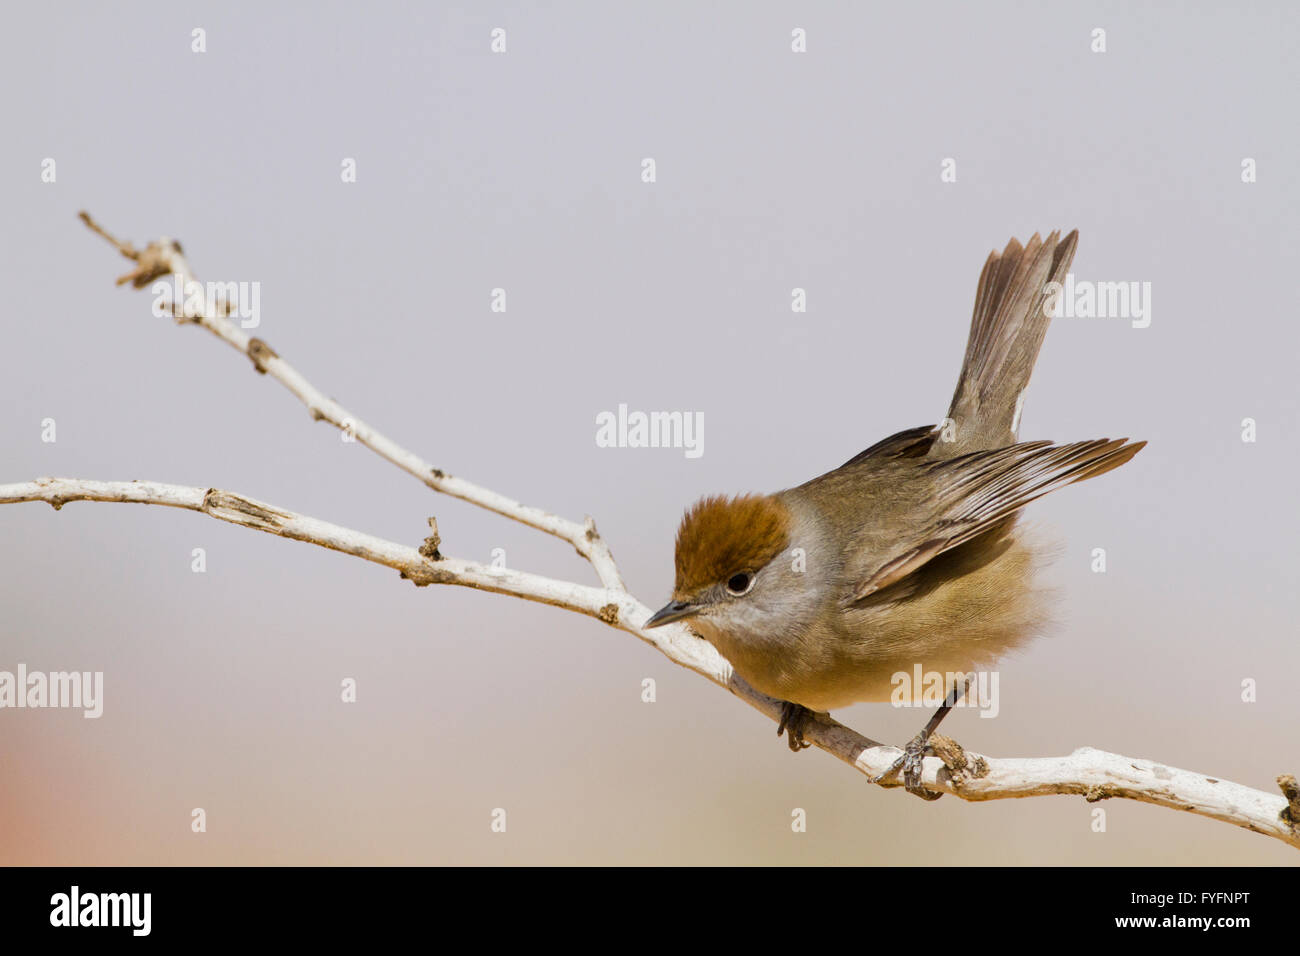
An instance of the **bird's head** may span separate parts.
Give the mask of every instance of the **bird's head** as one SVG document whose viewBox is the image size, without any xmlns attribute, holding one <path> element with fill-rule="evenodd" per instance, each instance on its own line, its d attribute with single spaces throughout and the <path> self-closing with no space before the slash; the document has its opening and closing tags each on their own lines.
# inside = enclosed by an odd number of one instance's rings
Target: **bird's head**
<svg viewBox="0 0 1300 956">
<path fill-rule="evenodd" d="M 725 629 L 728 621 L 740 621 L 760 614 L 787 570 L 785 562 L 776 560 L 792 545 L 793 521 L 789 508 L 778 497 L 767 495 L 747 495 L 729 498 L 718 496 L 704 498 L 685 513 L 677 535 L 675 557 L 676 574 L 672 600 L 646 622 L 646 628 L 694 617 Z"/>
</svg>

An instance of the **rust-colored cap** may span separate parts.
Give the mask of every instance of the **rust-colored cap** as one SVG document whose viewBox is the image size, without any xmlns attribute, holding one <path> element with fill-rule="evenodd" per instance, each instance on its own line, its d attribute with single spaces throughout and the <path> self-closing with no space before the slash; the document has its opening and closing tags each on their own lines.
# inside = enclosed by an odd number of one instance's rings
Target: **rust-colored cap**
<svg viewBox="0 0 1300 956">
<path fill-rule="evenodd" d="M 676 544 L 676 576 L 674 596 L 679 600 L 691 597 L 740 571 L 757 572 L 787 547 L 790 541 L 790 514 L 785 505 L 771 495 L 744 495 L 732 498 L 713 496 L 702 499 L 686 512 L 678 532 Z"/>
</svg>

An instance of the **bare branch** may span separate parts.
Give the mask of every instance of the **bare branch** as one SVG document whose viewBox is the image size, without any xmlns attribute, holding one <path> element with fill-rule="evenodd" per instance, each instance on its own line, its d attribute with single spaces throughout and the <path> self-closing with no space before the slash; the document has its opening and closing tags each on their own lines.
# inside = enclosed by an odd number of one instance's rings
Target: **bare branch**
<svg viewBox="0 0 1300 956">
<path fill-rule="evenodd" d="M 583 523 L 565 519 L 539 508 L 526 505 L 437 468 L 378 431 L 319 390 L 263 340 L 252 337 L 221 311 L 196 279 L 178 243 L 166 238 L 151 243 L 142 251 L 136 251 L 131 244 L 117 239 L 85 212 L 78 214 L 88 227 L 114 245 L 125 256 L 139 263 L 136 271 L 118 279 L 119 284 L 130 280 L 138 289 L 170 273 L 179 277 L 187 299 L 194 294 L 201 295 L 205 307 L 196 314 L 177 314 L 177 323 L 199 325 L 251 359 L 257 371 L 274 378 L 306 406 L 313 419 L 326 421 L 354 436 L 358 442 L 434 489 L 565 540 L 590 562 L 604 586 L 621 589 L 625 586 L 610 551 L 589 516 Z"/>
<path fill-rule="evenodd" d="M 137 481 L 102 481 L 40 477 L 32 482 L 0 486 L 0 504 L 35 501 L 50 503 L 57 511 L 70 501 L 94 501 L 161 505 L 199 512 L 219 520 L 334 550 L 394 569 L 418 585 L 455 584 L 555 605 L 602 619 L 610 613 L 606 608 L 620 599 L 620 593 L 507 569 L 492 568 L 475 562 L 443 557 L 435 561 L 425 557 L 419 550 L 223 490 Z"/>
<path fill-rule="evenodd" d="M 433 488 L 568 541 L 593 565 L 604 587 L 598 588 L 442 556 L 436 522 L 430 519 L 430 535 L 415 549 L 225 491 L 145 482 L 115 482 L 50 478 L 0 486 L 0 504 L 42 500 L 57 508 L 73 500 L 128 502 L 184 508 L 221 520 L 343 552 L 395 569 L 418 585 L 445 584 L 464 586 L 548 604 L 593 617 L 644 640 L 673 661 L 725 688 L 776 722 L 783 704 L 749 687 L 713 647 L 679 624 L 644 631 L 651 610 L 627 593 L 611 554 L 589 518 L 581 524 L 517 502 L 435 468 L 359 419 L 314 387 L 262 340 L 249 337 L 204 294 L 199 315 L 177 314 L 177 322 L 199 324 L 250 358 L 257 370 L 276 379 L 302 401 L 314 417 L 351 431 L 362 444 Z M 976 801 L 1056 794 L 1080 794 L 1090 801 L 1123 798 L 1182 810 L 1241 826 L 1300 848 L 1300 789 L 1289 773 L 1277 778 L 1283 796 L 1148 761 L 1082 748 L 1065 757 L 994 759 L 963 750 L 955 741 L 937 734 L 933 741 L 936 757 L 926 757 L 921 782 L 926 789 Z M 804 727 L 804 738 L 871 778 L 887 770 L 901 751 L 865 737 L 821 713 Z M 84 212 L 81 219 L 136 264 L 136 269 L 117 281 L 141 288 L 163 275 L 177 274 L 189 297 L 194 278 L 178 243 L 163 238 L 140 251 L 108 233 Z M 901 786 L 896 777 L 881 786 Z"/>
</svg>

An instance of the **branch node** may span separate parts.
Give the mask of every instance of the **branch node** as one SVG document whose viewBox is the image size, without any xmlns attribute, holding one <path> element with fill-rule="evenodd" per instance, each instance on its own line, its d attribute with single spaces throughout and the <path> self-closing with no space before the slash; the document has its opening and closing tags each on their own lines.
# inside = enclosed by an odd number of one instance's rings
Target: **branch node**
<svg viewBox="0 0 1300 956">
<path fill-rule="evenodd" d="M 960 777 L 965 775 L 969 767 L 969 763 L 963 747 L 954 739 L 942 734 L 934 733 L 929 736 L 929 744 L 935 755 L 939 757 L 950 772 L 955 784 Z"/>
<path fill-rule="evenodd" d="M 1291 774 L 1282 774 L 1277 777 L 1276 781 L 1284 797 L 1288 801 L 1288 805 L 1279 814 L 1281 820 L 1293 829 L 1300 828 L 1300 787 L 1295 776 Z"/>
<path fill-rule="evenodd" d="M 267 362 L 280 356 L 262 339 L 254 337 L 249 340 L 247 354 L 259 374 L 267 374 Z"/>
<path fill-rule="evenodd" d="M 456 574 L 441 570 L 432 563 L 421 569 L 411 568 L 404 570 L 399 570 L 400 579 L 411 581 L 416 587 L 424 588 L 432 584 L 440 584 L 457 583 Z"/>
<path fill-rule="evenodd" d="M 1083 796 L 1087 802 L 1092 803 L 1111 798 L 1113 794 L 1109 793 L 1107 787 L 1096 785 L 1088 787 Z"/>
<path fill-rule="evenodd" d="M 603 606 L 598 610 L 598 618 L 605 623 L 611 625 L 617 625 L 619 618 L 619 607 L 615 604 L 611 603 Z"/>
<path fill-rule="evenodd" d="M 209 488 L 204 495 L 202 510 L 214 517 L 234 523 L 244 525 L 272 533 L 280 533 L 284 526 L 284 522 L 293 516 L 268 506 L 229 492 L 214 488 Z"/>
<path fill-rule="evenodd" d="M 439 550 L 440 540 L 436 518 L 431 516 L 427 520 L 432 534 L 425 538 L 423 543 L 418 550 L 419 554 L 432 561 L 439 561 L 444 559 Z"/>
<path fill-rule="evenodd" d="M 163 238 L 149 243 L 144 250 L 129 256 L 137 263 L 137 268 L 119 277 L 115 282 L 119 286 L 130 282 L 133 288 L 138 289 L 144 288 L 156 280 L 174 272 L 173 254 L 179 254 L 179 245 L 169 239 Z"/>
<path fill-rule="evenodd" d="M 946 767 L 955 786 L 959 786 L 965 779 L 985 777 L 990 772 L 987 763 L 979 754 L 968 754 L 956 740 L 943 734 L 933 733 L 929 739 L 929 744 L 935 755 L 941 759 Z"/>
</svg>

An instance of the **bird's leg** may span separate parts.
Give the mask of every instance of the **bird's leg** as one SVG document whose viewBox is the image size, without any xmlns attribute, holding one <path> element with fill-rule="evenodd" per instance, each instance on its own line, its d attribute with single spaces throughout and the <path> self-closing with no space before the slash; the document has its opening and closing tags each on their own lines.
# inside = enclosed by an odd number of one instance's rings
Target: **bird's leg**
<svg viewBox="0 0 1300 956">
<path fill-rule="evenodd" d="M 883 772 L 869 779 L 875 785 L 902 768 L 905 790 L 926 800 L 936 800 L 944 794 L 929 791 L 920 786 L 924 755 L 931 750 L 928 740 L 946 716 L 966 693 L 973 678 L 968 676 L 964 684 L 954 687 L 940 707 L 923 728 L 904 748 L 904 753 Z"/>
<path fill-rule="evenodd" d="M 778 737 L 785 733 L 790 750 L 796 753 L 812 745 L 803 738 L 803 732 L 808 722 L 812 717 L 812 711 L 802 706 L 785 700 L 782 704 L 781 716 L 777 731 Z"/>
</svg>

